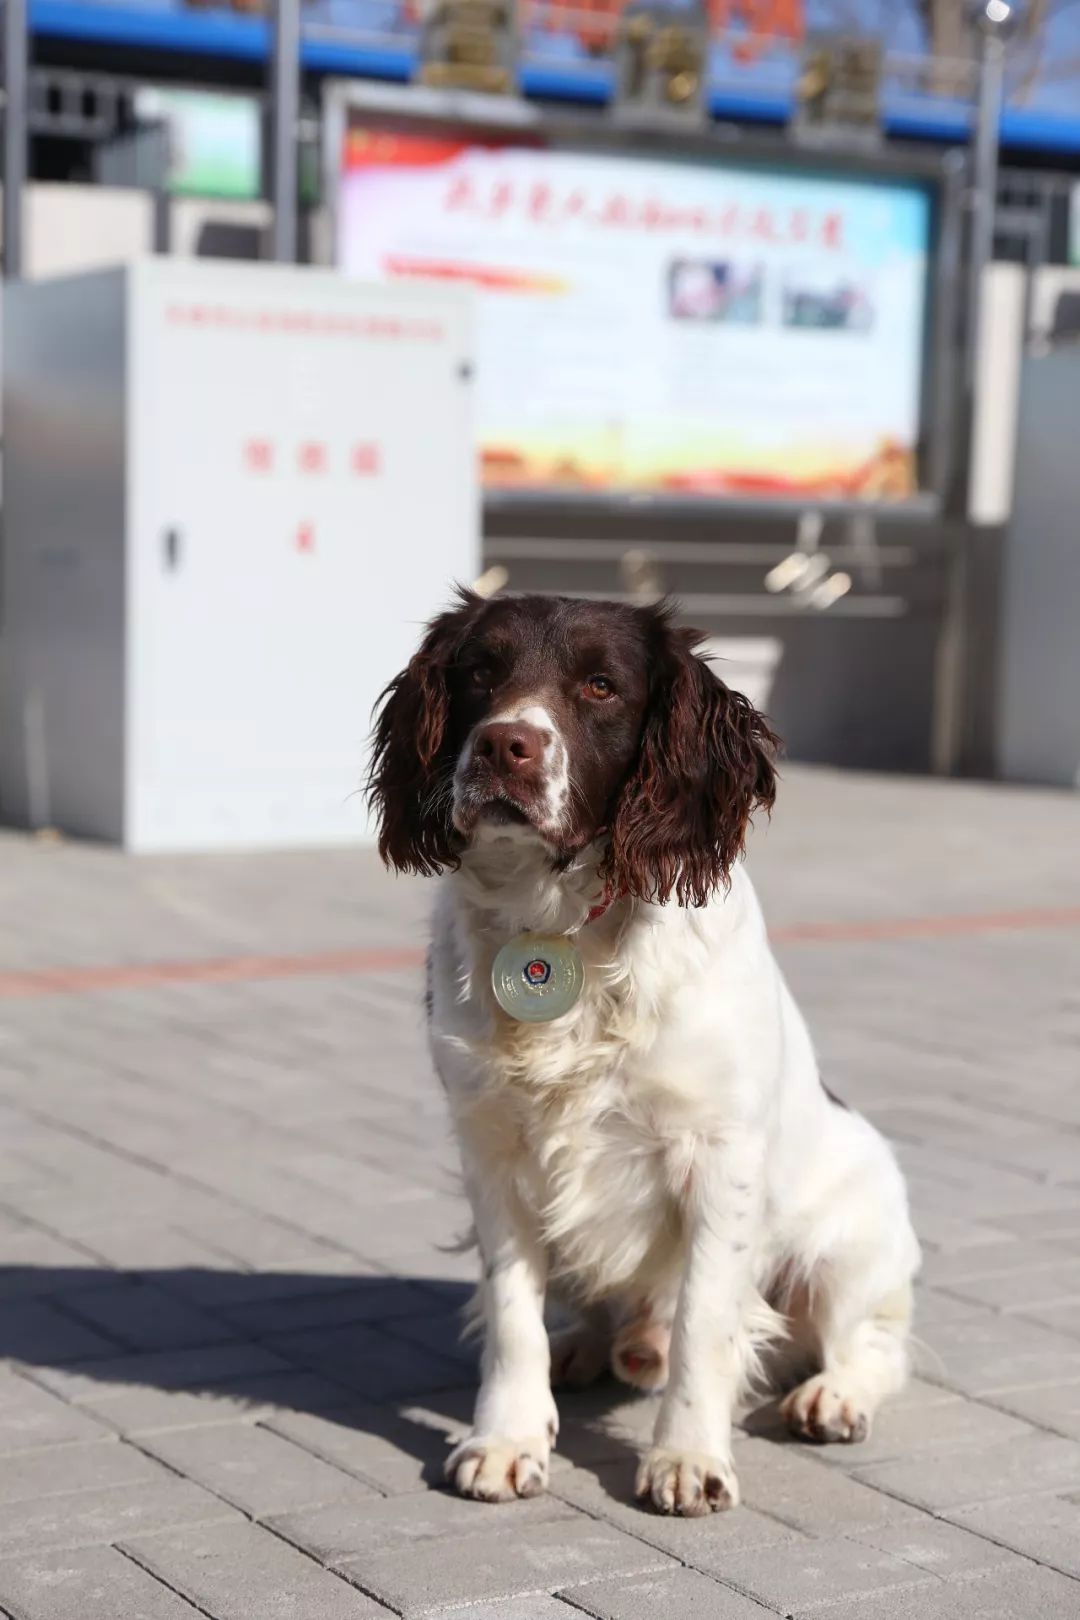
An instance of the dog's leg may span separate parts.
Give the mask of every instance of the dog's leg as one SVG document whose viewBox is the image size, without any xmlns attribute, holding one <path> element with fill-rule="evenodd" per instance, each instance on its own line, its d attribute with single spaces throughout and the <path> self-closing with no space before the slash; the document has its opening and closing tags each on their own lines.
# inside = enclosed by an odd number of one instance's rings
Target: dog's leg
<svg viewBox="0 0 1080 1620">
<path fill-rule="evenodd" d="M 819 1343 L 821 1371 L 801 1383 L 785 1397 L 780 1409 L 794 1435 L 818 1443 L 837 1441 L 851 1443 L 866 1439 L 876 1410 L 884 1398 L 902 1387 L 908 1371 L 907 1341 L 912 1310 L 911 1282 L 903 1281 L 864 1315 L 850 1308 L 859 1297 L 861 1279 L 845 1273 L 845 1267 L 830 1262 L 811 1281 L 808 1316 Z"/>
<path fill-rule="evenodd" d="M 794 1256 L 796 1274 L 803 1278 L 798 1309 L 792 1310 L 794 1335 L 816 1352 L 817 1372 L 793 1389 L 780 1408 L 794 1434 L 806 1440 L 856 1442 L 866 1438 L 880 1401 L 903 1385 L 908 1371 L 907 1347 L 912 1309 L 912 1279 L 919 1263 L 918 1245 L 910 1222 L 904 1185 L 892 1156 L 877 1133 L 859 1115 L 834 1110 L 826 1116 L 833 1136 L 827 1147 L 841 1177 L 842 1189 L 828 1197 L 827 1218 L 817 1219 L 811 1209 L 800 1227 L 803 1252 Z M 842 1243 L 835 1240 L 837 1231 L 848 1235 Z"/>
<path fill-rule="evenodd" d="M 688 1182 L 684 1215 L 688 1234 L 685 1267 L 672 1334 L 669 1379 L 657 1421 L 653 1445 L 640 1464 L 635 1490 L 661 1512 L 695 1516 L 735 1506 L 740 1496 L 731 1457 L 731 1411 L 753 1349 L 749 1325 L 756 1306 L 762 1305 L 752 1285 L 752 1259 L 760 1224 L 761 1148 L 749 1137 L 739 1144 L 706 1148 L 696 1157 Z"/>
<path fill-rule="evenodd" d="M 467 1178 L 485 1274 L 481 1291 L 485 1336 L 473 1434 L 455 1448 L 446 1464 L 446 1476 L 462 1494 L 489 1502 L 536 1495 L 547 1487 L 550 1451 L 557 1435 L 558 1419 L 549 1381 L 549 1346 L 543 1316 L 546 1265 L 542 1249 L 526 1215 L 503 1188 L 474 1174 Z"/>
</svg>

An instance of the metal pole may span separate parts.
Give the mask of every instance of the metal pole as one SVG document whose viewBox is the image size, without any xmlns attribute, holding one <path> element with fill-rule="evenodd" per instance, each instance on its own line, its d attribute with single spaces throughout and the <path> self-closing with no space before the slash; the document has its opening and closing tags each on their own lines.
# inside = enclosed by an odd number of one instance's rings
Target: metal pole
<svg viewBox="0 0 1080 1620">
<path fill-rule="evenodd" d="M 22 274 L 23 222 L 23 200 L 27 169 L 28 122 L 27 117 L 27 69 L 28 57 L 26 0 L 4 0 L 4 81 L 5 101 L 3 121 L 4 149 L 3 204 L 3 262 L 5 279 L 19 280 Z"/>
<path fill-rule="evenodd" d="M 984 273 L 993 256 L 1000 121 L 1003 104 L 1007 27 L 1012 8 L 1007 0 L 979 0 L 975 17 L 980 39 L 977 98 L 969 172 L 960 389 L 958 447 L 953 515 L 959 520 L 948 564 L 945 601 L 935 667 L 932 728 L 932 768 L 939 774 L 955 775 L 964 766 L 966 716 L 970 708 L 969 693 L 970 548 L 975 542 L 975 531 L 968 522 L 975 414 L 975 388 Z"/>
<path fill-rule="evenodd" d="M 299 0 L 275 0 L 273 11 L 273 32 L 270 95 L 271 153 L 271 176 L 273 215 L 272 257 L 279 262 L 295 262 L 297 255 L 297 200 L 298 178 L 297 138 L 299 119 L 300 41 Z"/>
<path fill-rule="evenodd" d="M 1006 44 L 1001 32 L 985 28 L 980 31 L 981 41 L 978 96 L 975 122 L 970 199 L 970 227 L 968 249 L 967 310 L 964 381 L 968 397 L 973 389 L 978 344 L 983 274 L 993 255 L 998 169 L 999 128 L 1003 103 Z"/>
</svg>

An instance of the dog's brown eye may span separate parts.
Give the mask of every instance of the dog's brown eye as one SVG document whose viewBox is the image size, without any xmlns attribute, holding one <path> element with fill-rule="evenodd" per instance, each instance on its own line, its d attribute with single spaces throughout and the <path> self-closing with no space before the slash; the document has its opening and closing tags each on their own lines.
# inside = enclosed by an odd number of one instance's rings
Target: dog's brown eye
<svg viewBox="0 0 1080 1620">
<path fill-rule="evenodd" d="M 602 701 L 608 699 L 614 695 L 614 686 L 607 676 L 595 675 L 586 682 L 585 689 L 585 695 Z"/>
<path fill-rule="evenodd" d="M 493 684 L 493 671 L 490 665 L 483 664 L 473 666 L 469 673 L 470 684 L 478 691 L 489 691 Z"/>
</svg>

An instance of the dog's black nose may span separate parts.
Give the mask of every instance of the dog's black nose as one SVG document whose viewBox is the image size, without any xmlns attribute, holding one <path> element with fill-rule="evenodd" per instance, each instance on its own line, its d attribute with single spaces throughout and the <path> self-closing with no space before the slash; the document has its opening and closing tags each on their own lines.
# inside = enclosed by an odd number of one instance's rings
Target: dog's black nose
<svg viewBox="0 0 1080 1620">
<path fill-rule="evenodd" d="M 543 758 L 545 735 L 538 727 L 522 722 L 493 722 L 484 726 L 477 736 L 474 745 L 474 757 L 487 761 L 495 773 L 503 777 L 527 775 L 539 767 Z"/>
</svg>

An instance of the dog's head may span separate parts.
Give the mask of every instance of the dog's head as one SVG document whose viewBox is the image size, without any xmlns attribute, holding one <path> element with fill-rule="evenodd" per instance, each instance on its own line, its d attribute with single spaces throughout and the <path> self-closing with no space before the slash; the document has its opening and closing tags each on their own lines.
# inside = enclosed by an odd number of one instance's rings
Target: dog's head
<svg viewBox="0 0 1080 1620">
<path fill-rule="evenodd" d="M 492 839 L 520 836 L 546 845 L 557 867 L 594 842 L 601 846 L 601 873 L 614 890 L 646 899 L 701 905 L 728 877 L 755 807 L 773 805 L 777 738 L 743 695 L 730 691 L 693 649 L 701 637 L 674 625 L 669 609 L 541 596 L 501 597 L 488 601 L 462 591 L 458 605 L 432 622 L 409 666 L 388 685 L 379 703 L 369 793 L 380 822 L 380 853 L 396 869 L 430 874 L 459 864 L 464 853 Z"/>
</svg>

